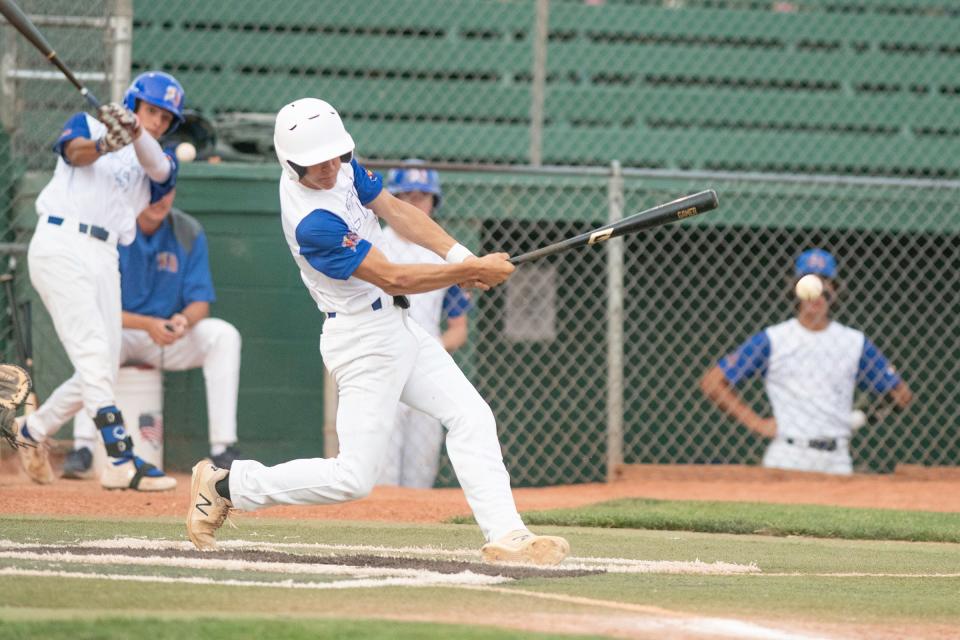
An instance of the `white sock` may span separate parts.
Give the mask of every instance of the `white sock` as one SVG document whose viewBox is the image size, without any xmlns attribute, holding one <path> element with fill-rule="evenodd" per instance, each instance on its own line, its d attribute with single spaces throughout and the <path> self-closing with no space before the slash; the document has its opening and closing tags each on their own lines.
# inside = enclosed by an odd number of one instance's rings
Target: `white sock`
<svg viewBox="0 0 960 640">
<path fill-rule="evenodd" d="M 211 444 L 210 450 L 211 456 L 216 456 L 224 453 L 228 445 L 224 444 Z"/>
</svg>

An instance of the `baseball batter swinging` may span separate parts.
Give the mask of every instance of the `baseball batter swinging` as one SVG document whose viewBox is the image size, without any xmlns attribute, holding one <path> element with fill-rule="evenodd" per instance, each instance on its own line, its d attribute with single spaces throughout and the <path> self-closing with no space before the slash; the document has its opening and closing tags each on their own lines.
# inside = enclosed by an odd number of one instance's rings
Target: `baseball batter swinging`
<svg viewBox="0 0 960 640">
<path fill-rule="evenodd" d="M 514 270 L 505 253 L 475 257 L 420 210 L 383 190 L 380 177 L 366 170 L 353 158 L 354 142 L 334 107 L 319 99 L 304 98 L 286 105 L 276 116 L 274 143 L 283 172 L 280 182 L 282 228 L 305 285 L 325 317 L 320 344 L 321 357 L 339 385 L 337 428 L 341 452 L 333 459 L 298 459 L 269 468 L 253 460 L 236 460 L 229 472 L 203 460 L 194 466 L 186 526 L 190 538 L 200 550 L 216 548 L 215 533 L 232 509 L 250 511 L 281 504 L 329 504 L 366 497 L 380 474 L 400 400 L 438 419 L 448 428 L 447 447 L 452 464 L 487 543 L 481 549 L 483 560 L 557 564 L 570 552 L 564 538 L 533 535 L 524 525 L 516 509 L 491 410 L 436 339 L 408 318 L 406 295 L 463 283 L 486 290 L 504 282 Z M 383 241 L 378 216 L 408 238 L 442 256 L 447 264 L 392 264 L 376 246 Z"/>
<path fill-rule="evenodd" d="M 51 316 L 56 332 L 76 372 L 57 388 L 35 414 L 17 421 L 20 458 L 30 478 L 39 483 L 53 482 L 45 440 L 82 408 L 97 426 L 111 460 L 100 477 L 104 488 L 149 491 L 174 489 L 176 481 L 135 455 L 114 397 L 121 341 L 121 297 L 117 244 L 128 244 L 134 239 L 136 214 L 175 187 L 178 165 L 176 159 L 163 151 L 156 140 L 182 122 L 184 93 L 177 79 L 160 71 L 140 74 L 125 93 L 124 104 L 103 104 L 96 119 L 85 113 L 77 113 L 67 122 L 54 147 L 59 156 L 53 177 L 39 195 L 36 204 L 39 220 L 28 250 L 30 280 Z"/>
</svg>

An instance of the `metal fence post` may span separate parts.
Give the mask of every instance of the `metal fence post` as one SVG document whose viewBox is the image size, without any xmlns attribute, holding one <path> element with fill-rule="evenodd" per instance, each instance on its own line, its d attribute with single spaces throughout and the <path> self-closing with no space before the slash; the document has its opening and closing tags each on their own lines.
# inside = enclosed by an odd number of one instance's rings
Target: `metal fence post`
<svg viewBox="0 0 960 640">
<path fill-rule="evenodd" d="M 533 59 L 530 118 L 530 136 L 529 161 L 531 165 L 538 166 L 542 164 L 542 148 L 544 113 L 549 10 L 549 0 L 537 0 L 536 5 L 533 48 Z"/>
<path fill-rule="evenodd" d="M 133 25 L 133 5 L 132 0 L 114 0 L 107 33 L 108 43 L 111 49 L 110 95 L 113 102 L 120 102 L 126 89 L 130 82 L 132 51 Z"/>
<path fill-rule="evenodd" d="M 3 50 L 0 56 L 0 115 L 4 129 L 12 133 L 17 125 L 17 116 L 18 112 L 16 101 L 17 82 L 13 75 L 17 65 L 17 44 L 18 32 L 11 26 L 4 22 L 3 31 Z"/>
<path fill-rule="evenodd" d="M 607 347 L 608 374 L 607 379 L 607 454 L 606 477 L 608 482 L 614 481 L 623 462 L 624 408 L 624 255 L 624 238 L 616 238 L 606 243 L 607 255 Z M 613 223 L 624 216 L 624 181 L 620 162 L 615 160 L 611 163 L 608 187 L 608 220 Z"/>
</svg>

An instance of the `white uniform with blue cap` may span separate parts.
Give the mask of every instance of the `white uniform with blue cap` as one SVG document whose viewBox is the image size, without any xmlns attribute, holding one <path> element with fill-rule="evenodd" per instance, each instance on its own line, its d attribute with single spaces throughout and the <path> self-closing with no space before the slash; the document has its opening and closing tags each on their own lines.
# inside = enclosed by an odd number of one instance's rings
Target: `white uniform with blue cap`
<svg viewBox="0 0 960 640">
<path fill-rule="evenodd" d="M 848 475 L 853 471 L 849 446 L 853 430 L 850 418 L 856 388 L 881 395 L 895 388 L 901 380 L 885 357 L 862 332 L 832 321 L 821 331 L 811 331 L 794 318 L 767 328 L 751 337 L 737 349 L 720 360 L 718 364 L 730 384 L 735 385 L 755 375 L 762 377 L 777 425 L 777 434 L 768 446 L 762 462 L 767 467 Z M 820 249 L 813 249 L 801 254 L 797 261 L 795 277 L 812 274 L 832 279 L 836 277 L 836 262 L 830 254 Z"/>
</svg>

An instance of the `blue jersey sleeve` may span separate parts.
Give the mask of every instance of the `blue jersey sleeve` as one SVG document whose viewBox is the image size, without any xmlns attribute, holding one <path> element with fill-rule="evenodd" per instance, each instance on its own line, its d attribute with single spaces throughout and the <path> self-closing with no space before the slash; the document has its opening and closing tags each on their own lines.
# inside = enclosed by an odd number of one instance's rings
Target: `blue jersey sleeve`
<svg viewBox="0 0 960 640">
<path fill-rule="evenodd" d="M 296 231 L 296 238 L 300 248 L 300 253 L 313 268 L 331 278 L 345 280 L 349 278 L 370 251 L 372 244 L 351 230 L 343 220 L 330 211 L 317 209 L 305 217 L 298 225 Z"/>
<path fill-rule="evenodd" d="M 759 372 L 761 376 L 765 376 L 770 359 L 771 347 L 766 331 L 762 331 L 750 338 L 734 351 L 727 355 L 719 361 L 718 365 L 724 373 L 727 379 L 731 384 L 735 385 Z"/>
<path fill-rule="evenodd" d="M 179 163 L 172 149 L 166 149 L 165 154 L 169 159 L 171 163 L 171 171 L 167 180 L 161 184 L 150 180 L 150 204 L 155 203 L 175 188 L 179 167 Z"/>
<path fill-rule="evenodd" d="M 889 392 L 899 384 L 901 379 L 886 358 L 869 338 L 865 338 L 862 352 L 858 368 L 858 385 L 860 389 L 880 394 Z"/>
<path fill-rule="evenodd" d="M 205 234 L 201 232 L 196 238 L 187 259 L 183 277 L 183 287 L 182 291 L 184 307 L 194 302 L 215 302 L 215 293 L 209 267 L 208 248 Z"/>
<path fill-rule="evenodd" d="M 60 135 L 53 146 L 53 151 L 58 154 L 69 164 L 69 162 L 64 152 L 66 144 L 71 140 L 79 138 L 91 139 L 91 136 L 86 113 L 81 112 L 74 115 L 66 122 Z"/>
<path fill-rule="evenodd" d="M 453 285 L 446 290 L 443 301 L 442 310 L 443 315 L 449 318 L 455 318 L 464 315 L 472 309 L 472 303 L 469 294 L 457 285 Z"/>
<path fill-rule="evenodd" d="M 361 203 L 365 206 L 379 195 L 383 188 L 382 179 L 380 175 L 366 169 L 354 158 L 351 162 L 354 174 L 354 182 L 355 188 Z"/>
</svg>

